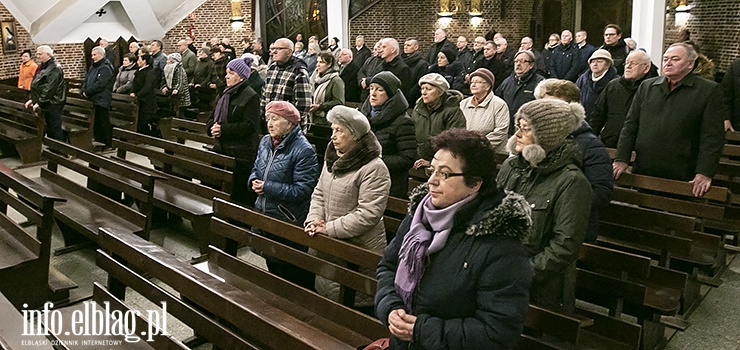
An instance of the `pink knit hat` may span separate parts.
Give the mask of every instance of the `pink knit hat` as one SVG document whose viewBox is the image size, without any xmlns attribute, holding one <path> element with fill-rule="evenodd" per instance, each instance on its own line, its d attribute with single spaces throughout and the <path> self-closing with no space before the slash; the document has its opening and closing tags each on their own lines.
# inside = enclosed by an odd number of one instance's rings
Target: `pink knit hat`
<svg viewBox="0 0 740 350">
<path fill-rule="evenodd" d="M 265 110 L 265 115 L 270 113 L 278 115 L 286 119 L 294 124 L 300 124 L 301 119 L 300 114 L 296 107 L 290 103 L 285 101 L 271 101 L 266 105 Z"/>
</svg>

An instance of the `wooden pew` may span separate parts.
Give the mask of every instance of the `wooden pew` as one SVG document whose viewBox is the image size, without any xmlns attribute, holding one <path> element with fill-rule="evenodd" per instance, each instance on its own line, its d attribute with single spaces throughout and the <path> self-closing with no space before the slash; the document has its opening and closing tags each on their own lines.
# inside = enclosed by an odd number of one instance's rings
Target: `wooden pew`
<svg viewBox="0 0 740 350">
<path fill-rule="evenodd" d="M 355 349 L 374 340 L 359 332 L 371 332 L 368 328 L 350 329 L 344 322 L 345 318 L 323 317 L 314 311 L 325 309 L 319 305 L 304 305 L 278 295 L 262 286 L 250 283 L 249 288 L 234 286 L 226 281 L 200 270 L 186 262 L 181 261 L 161 248 L 127 232 L 118 232 L 100 229 L 101 247 L 114 253 L 129 265 L 128 267 L 145 271 L 180 294 L 180 298 L 185 299 L 212 314 L 213 318 L 246 340 L 256 348 L 268 349 Z M 244 264 L 234 272 L 251 273 L 241 270 L 248 265 Z M 109 289 L 113 291 L 118 290 L 115 281 Z M 377 328 L 388 334 L 383 326 Z M 249 283 L 248 279 L 238 279 L 245 283 Z M 380 323 L 368 318 L 368 324 L 375 322 Z M 296 291 L 311 293 L 300 288 Z M 284 282 L 280 287 L 290 286 Z M 224 253 L 220 257 L 229 257 Z M 363 316 L 357 313 L 358 318 Z M 348 313 L 354 311 L 347 309 Z"/>
<path fill-rule="evenodd" d="M 187 140 L 193 141 L 207 145 L 213 146 L 215 139 L 206 133 L 206 124 L 201 122 L 177 118 L 162 118 L 159 123 L 163 138 L 171 141 L 175 141 L 181 144 L 185 144 Z"/>
<path fill-rule="evenodd" d="M 111 110 L 109 115 L 111 124 L 111 126 L 131 131 L 136 131 L 138 121 L 139 107 L 137 98 L 126 94 L 112 93 Z"/>
<path fill-rule="evenodd" d="M 663 337 L 666 326 L 682 331 L 689 325 L 681 319 L 672 319 L 670 323 L 663 316 L 676 316 L 680 309 L 680 300 L 686 282 L 687 274 L 656 266 L 651 266 L 649 258 L 584 243 L 579 251 L 576 285 L 576 295 L 578 299 L 609 308 L 609 316 L 620 317 L 623 312 L 636 317 L 643 330 L 642 339 L 642 349 L 654 349 Z"/>
<path fill-rule="evenodd" d="M 24 107 L 23 103 L 3 98 L 0 98 L 0 139 L 15 149 L 19 156 L 22 163 L 27 164 L 41 161 L 41 151 L 45 125 L 43 119 L 34 113 Z"/>
<path fill-rule="evenodd" d="M 148 239 L 151 226 L 152 198 L 156 176 L 58 141 L 46 138 L 43 143 L 49 148 L 43 151 L 43 155 L 48 161 L 47 167 L 41 169 L 41 177 L 34 180 L 51 189 L 68 201 L 54 207 L 54 216 L 64 236 L 67 246 L 83 242 L 82 235 L 93 241 L 98 241 L 98 227 L 110 227 L 136 233 Z M 86 181 L 86 186 L 70 180 L 67 170 L 75 173 Z M 122 202 L 121 194 L 136 201 L 138 210 Z"/>
<path fill-rule="evenodd" d="M 740 131 L 726 131 L 725 135 L 727 143 L 730 144 L 736 145 L 740 145 Z"/>
<path fill-rule="evenodd" d="M 0 84 L 0 98 L 8 99 L 11 100 L 23 103 L 27 102 L 30 98 L 30 91 L 28 90 L 18 88 L 14 86 L 4 84 Z"/>
<path fill-rule="evenodd" d="M 62 128 L 70 144 L 76 147 L 88 151 L 94 150 L 93 141 L 94 109 L 93 103 L 88 100 L 80 98 L 71 97 L 67 97 L 65 105 L 62 114 Z"/>
<path fill-rule="evenodd" d="M 54 223 L 53 213 L 55 203 L 65 202 L 63 198 L 4 165 L 0 164 L 0 290 L 19 310 L 25 303 L 29 309 L 41 307 L 45 301 L 56 302 L 66 300 L 69 295 L 69 290 L 78 286 L 50 265 L 52 232 Z M 18 214 L 23 218 L 18 220 Z"/>
<path fill-rule="evenodd" d="M 214 88 L 203 86 L 197 88 L 193 87 L 190 88 L 190 92 L 192 104 L 191 107 L 198 109 L 199 112 L 195 119 L 199 122 L 205 123 L 215 108 L 219 96 L 219 92 Z"/>
</svg>

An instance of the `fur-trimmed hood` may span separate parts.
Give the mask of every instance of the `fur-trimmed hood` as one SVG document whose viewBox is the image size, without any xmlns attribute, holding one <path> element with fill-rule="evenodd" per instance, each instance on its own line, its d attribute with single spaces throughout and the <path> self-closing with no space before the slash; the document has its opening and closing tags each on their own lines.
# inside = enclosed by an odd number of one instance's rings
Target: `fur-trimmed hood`
<svg viewBox="0 0 740 350">
<path fill-rule="evenodd" d="M 523 196 L 511 191 L 506 191 L 505 195 L 493 195 L 482 198 L 478 201 L 474 201 L 468 204 L 476 203 L 481 210 L 473 215 L 465 232 L 467 235 L 474 236 L 494 235 L 499 236 L 513 237 L 522 240 L 528 233 L 532 225 L 532 217 L 531 208 L 529 204 Z M 409 196 L 408 214 L 414 213 L 421 200 L 429 193 L 428 184 L 423 183 L 412 190 Z"/>
</svg>

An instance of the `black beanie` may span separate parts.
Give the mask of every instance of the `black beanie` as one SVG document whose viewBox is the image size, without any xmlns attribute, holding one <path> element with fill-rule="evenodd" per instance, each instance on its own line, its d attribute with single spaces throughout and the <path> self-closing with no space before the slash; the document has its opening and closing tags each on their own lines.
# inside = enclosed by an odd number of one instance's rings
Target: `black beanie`
<svg viewBox="0 0 740 350">
<path fill-rule="evenodd" d="M 391 97 L 397 93 L 401 86 L 401 82 L 392 72 L 388 71 L 381 71 L 374 76 L 370 82 L 371 84 L 374 83 L 381 85 L 386 92 L 389 97 Z"/>
</svg>

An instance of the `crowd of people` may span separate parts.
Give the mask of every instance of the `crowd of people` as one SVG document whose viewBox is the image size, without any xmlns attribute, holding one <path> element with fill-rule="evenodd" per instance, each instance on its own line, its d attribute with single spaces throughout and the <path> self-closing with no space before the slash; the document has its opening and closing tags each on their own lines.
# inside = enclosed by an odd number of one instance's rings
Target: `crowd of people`
<svg viewBox="0 0 740 350">
<path fill-rule="evenodd" d="M 690 182 L 697 197 L 709 190 L 724 142 L 724 132 L 740 126 L 740 59 L 732 63 L 721 85 L 702 76 L 696 67 L 706 63 L 690 41 L 671 44 L 662 57 L 660 76 L 649 55 L 623 36 L 619 25 L 607 24 L 600 48 L 587 43 L 586 31 L 551 33 L 542 51 L 534 49 L 532 38 L 523 37 L 517 50 L 500 34 L 475 37 L 471 46 L 463 35 L 452 41 L 444 28 L 433 32 L 434 42 L 424 56 L 417 39 L 382 38 L 370 49 L 359 34 L 351 48 L 341 48 L 336 37 L 323 52 L 316 37 L 279 38 L 265 47 L 260 39 L 242 41 L 240 55 L 228 40 L 213 39 L 198 50 L 187 37 L 176 44 L 177 52 L 166 55 L 158 39 L 145 46 L 132 42 L 118 69 L 114 68 L 104 45 L 92 48 L 92 64 L 80 92 L 95 104 L 95 138 L 110 147 L 110 122 L 106 122 L 112 92 L 131 94 L 139 100 L 139 133 L 156 134 L 156 93 L 178 95 L 182 109 L 193 103 L 189 91 L 207 86 L 220 92 L 205 131 L 215 138 L 215 151 L 237 158 L 233 200 L 304 228 L 307 235 L 324 234 L 384 254 L 377 271 L 362 271 L 379 279 L 376 296 L 358 295 L 356 308 L 377 316 L 391 330 L 391 349 L 511 348 L 519 337 L 528 303 L 567 313 L 575 308 L 575 264 L 581 242 L 596 240 L 599 215 L 609 204 L 614 180 L 627 170 L 632 152 L 636 154 L 631 172 Z M 49 46 L 40 46 L 36 53 L 38 69 L 27 50 L 23 52 L 18 86 L 32 91 L 27 106 L 42 110 L 50 137 L 62 139 L 60 114 L 65 95 L 62 70 Z M 336 284 L 268 256 L 269 270 L 291 281 L 338 301 Z M 386 234 L 382 220 L 388 196 L 411 199 L 408 214 L 395 234 Z M 320 124 L 332 129 L 326 153 L 318 156 L 304 134 Z M 424 169 L 429 179 L 420 188 L 408 189 L 409 170 Z M 509 155 L 498 173 L 492 163 L 496 153 Z M 605 147 L 617 148 L 614 163 Z M 306 247 L 282 240 L 305 252 Z M 344 105 L 357 102 L 357 110 Z M 259 129 L 264 120 L 266 133 Z"/>
</svg>

